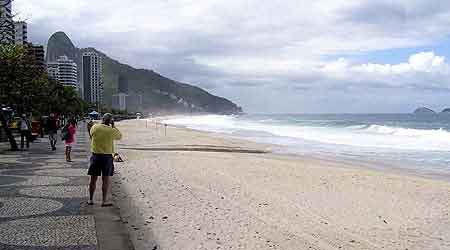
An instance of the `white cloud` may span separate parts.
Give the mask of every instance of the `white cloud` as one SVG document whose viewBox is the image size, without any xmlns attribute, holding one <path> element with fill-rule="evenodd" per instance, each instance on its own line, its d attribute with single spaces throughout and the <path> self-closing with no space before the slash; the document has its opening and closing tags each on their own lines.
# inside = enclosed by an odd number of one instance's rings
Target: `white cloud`
<svg viewBox="0 0 450 250">
<path fill-rule="evenodd" d="M 409 60 L 409 64 L 413 70 L 420 71 L 428 72 L 432 72 L 438 70 L 444 70 L 448 66 L 445 62 L 445 58 L 440 56 L 435 56 L 434 52 L 423 52 L 421 53 L 415 54 L 411 56 Z"/>
<path fill-rule="evenodd" d="M 321 68 L 321 71 L 325 74 L 331 76 L 329 77 L 333 77 L 342 78 L 346 74 L 349 69 L 350 64 L 349 63 L 346 59 L 342 58 L 340 58 L 336 61 L 327 63 Z"/>
<path fill-rule="evenodd" d="M 270 83 L 283 82 L 287 87 L 300 83 L 304 85 L 305 81 L 309 82 L 311 89 L 325 86 L 329 87 L 334 86 L 351 86 L 369 88 L 373 87 L 377 88 L 382 87 L 396 88 L 409 87 L 421 89 L 426 88 L 434 88 L 439 89 L 450 88 L 450 74 L 449 65 L 445 62 L 445 57 L 436 55 L 433 51 L 416 53 L 410 56 L 408 61 L 396 64 L 388 64 L 366 63 L 362 64 L 352 63 L 350 59 L 342 58 L 332 61 L 323 61 L 319 63 L 303 63 L 299 60 L 286 60 L 276 61 L 275 59 L 259 60 L 247 60 L 239 58 L 222 58 L 213 60 L 209 60 L 202 58 L 195 58 L 196 62 L 226 72 L 224 76 L 226 78 L 234 73 L 238 75 L 243 80 L 251 80 L 260 79 L 259 83 Z"/>
<path fill-rule="evenodd" d="M 16 0 L 13 5 L 21 16 L 29 19 L 31 38 L 43 40 L 56 30 L 65 30 L 79 47 L 93 46 L 124 62 L 134 66 L 150 68 L 181 81 L 187 81 L 210 88 L 217 93 L 233 98 L 228 86 L 259 86 L 265 89 L 277 89 L 293 95 L 292 88 L 303 90 L 349 88 L 410 88 L 419 91 L 426 89 L 449 89 L 449 67 L 444 57 L 428 52 L 417 53 L 404 62 L 396 64 L 382 64 L 374 62 L 353 63 L 350 55 L 362 55 L 373 51 L 429 45 L 450 35 L 450 1 L 444 0 L 429 1 L 425 0 L 319 0 L 315 1 L 299 0 L 268 1 L 254 0 L 243 1 L 239 0 L 170 0 L 138 0 L 125 2 L 121 0 L 82 0 L 72 1 L 50 0 Z M 347 55 L 337 60 L 331 61 L 326 58 Z"/>
<path fill-rule="evenodd" d="M 445 61 L 445 57 L 435 55 L 434 52 L 420 52 L 410 56 L 408 62 L 396 64 L 378 64 L 374 63 L 358 64 L 351 64 L 348 60 L 341 58 L 335 61 L 330 62 L 321 67 L 319 71 L 327 77 L 329 82 L 337 84 L 350 84 L 355 83 L 366 88 L 375 87 L 407 88 L 408 87 L 420 89 L 434 88 L 439 89 L 450 89 L 450 75 L 449 66 Z"/>
<path fill-rule="evenodd" d="M 408 62 L 401 63 L 392 65 L 390 64 L 378 64 L 370 63 L 359 65 L 354 65 L 350 67 L 347 63 L 343 70 L 347 70 L 359 72 L 371 73 L 385 75 L 397 74 L 420 73 L 431 73 L 448 74 L 449 65 L 445 61 L 445 57 L 435 55 L 434 52 L 420 52 L 410 56 Z"/>
</svg>

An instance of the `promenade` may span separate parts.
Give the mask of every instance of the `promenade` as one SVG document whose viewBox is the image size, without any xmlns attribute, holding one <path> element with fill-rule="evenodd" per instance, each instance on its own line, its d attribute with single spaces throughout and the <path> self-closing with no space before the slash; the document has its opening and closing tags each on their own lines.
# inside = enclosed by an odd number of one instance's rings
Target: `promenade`
<svg viewBox="0 0 450 250">
<path fill-rule="evenodd" d="M 2 143 L 0 147 L 0 250 L 56 250 L 116 250 L 122 250 L 133 249 L 130 243 L 126 229 L 123 224 L 116 207 L 108 208 L 100 207 L 101 201 L 101 180 L 98 184 L 94 206 L 89 206 L 85 203 L 88 199 L 88 180 L 87 171 L 89 159 L 89 138 L 86 132 L 84 123 L 80 123 L 80 130 L 77 134 L 76 144 L 72 150 L 72 163 L 66 163 L 64 157 L 64 142 L 58 141 L 57 150 L 52 152 L 47 138 L 39 138 L 36 142 L 31 143 L 29 151 L 11 152 L 6 150 L 8 145 Z"/>
</svg>

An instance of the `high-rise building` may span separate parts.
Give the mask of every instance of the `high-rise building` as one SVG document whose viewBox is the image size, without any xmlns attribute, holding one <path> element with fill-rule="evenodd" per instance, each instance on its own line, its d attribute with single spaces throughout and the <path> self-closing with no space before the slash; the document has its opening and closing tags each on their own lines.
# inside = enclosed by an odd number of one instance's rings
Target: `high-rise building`
<svg viewBox="0 0 450 250">
<path fill-rule="evenodd" d="M 119 93 L 112 96 L 112 107 L 115 109 L 119 109 L 117 110 L 123 111 L 127 110 L 127 100 L 128 94 L 124 93 Z"/>
<path fill-rule="evenodd" d="M 49 78 L 56 80 L 59 80 L 59 67 L 57 62 L 48 62 L 47 65 L 47 71 Z"/>
<path fill-rule="evenodd" d="M 126 111 L 133 112 L 142 111 L 142 107 L 143 99 L 141 94 L 132 92 L 134 93 L 118 93 L 113 95 L 112 98 L 112 108 L 115 109 L 122 111 Z"/>
<path fill-rule="evenodd" d="M 78 87 L 78 82 L 77 75 L 78 71 L 77 64 L 66 56 L 60 56 L 57 61 L 59 70 L 59 74 L 58 78 L 61 83 L 66 86 L 70 86 L 75 88 L 76 90 Z"/>
<path fill-rule="evenodd" d="M 27 43 L 28 42 L 27 27 L 27 23 L 23 21 L 19 21 L 21 22 L 14 22 L 15 30 L 15 44 L 18 45 L 23 45 Z"/>
<path fill-rule="evenodd" d="M 77 91 L 78 87 L 78 80 L 77 75 L 78 69 L 77 64 L 66 56 L 60 56 L 56 62 L 51 62 L 47 63 L 47 70 L 49 77 L 58 81 L 65 86 L 69 86 L 75 88 Z"/>
<path fill-rule="evenodd" d="M 12 0 L 0 0 L 0 44 L 14 44 L 15 40 L 15 28 L 14 23 L 12 17 Z"/>
<path fill-rule="evenodd" d="M 99 104 L 103 104 L 103 74 L 102 59 L 100 55 L 94 52 L 85 52 L 82 57 L 82 93 L 84 100 L 92 103 Z"/>
<path fill-rule="evenodd" d="M 27 44 L 27 49 L 29 54 L 33 59 L 36 66 L 38 66 L 41 70 L 45 70 L 46 66 L 45 61 L 45 54 L 43 45 L 38 45 L 30 43 Z"/>
</svg>

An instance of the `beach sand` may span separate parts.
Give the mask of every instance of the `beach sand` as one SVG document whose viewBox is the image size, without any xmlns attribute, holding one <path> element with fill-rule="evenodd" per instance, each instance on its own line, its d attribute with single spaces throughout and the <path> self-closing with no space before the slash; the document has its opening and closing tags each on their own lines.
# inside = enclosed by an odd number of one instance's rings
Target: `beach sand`
<svg viewBox="0 0 450 250">
<path fill-rule="evenodd" d="M 166 137 L 163 127 L 155 128 L 155 122 L 135 121 L 123 121 L 117 125 L 125 135 L 116 147 L 127 161 L 116 164 L 116 175 L 114 179 L 114 198 L 120 209 L 122 219 L 128 226 L 136 249 L 260 249 L 421 249 L 450 249 L 450 186 L 449 182 L 371 170 L 359 166 L 295 156 L 285 156 L 268 153 L 272 146 L 233 139 L 227 139 L 217 135 L 178 128 L 168 127 Z"/>
</svg>

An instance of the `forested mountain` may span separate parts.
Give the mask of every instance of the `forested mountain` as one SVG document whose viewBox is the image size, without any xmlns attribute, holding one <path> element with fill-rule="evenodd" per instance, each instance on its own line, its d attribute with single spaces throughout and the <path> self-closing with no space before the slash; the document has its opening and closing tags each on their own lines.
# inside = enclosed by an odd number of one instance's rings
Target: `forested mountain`
<svg viewBox="0 0 450 250">
<path fill-rule="evenodd" d="M 175 81 L 161 75 L 151 70 L 143 69 L 137 69 L 112 59 L 107 55 L 93 48 L 78 49 L 64 32 L 57 32 L 50 37 L 48 43 L 46 61 L 55 61 L 60 56 L 66 55 L 77 63 L 79 71 L 79 75 L 78 79 L 81 79 L 81 65 L 82 53 L 90 51 L 94 51 L 101 54 L 103 58 L 104 88 L 105 92 L 104 100 L 106 105 L 111 106 L 113 96 L 119 92 L 129 94 L 131 98 L 142 96 L 142 105 L 137 105 L 135 101 L 132 105 L 128 105 L 128 111 L 155 112 L 185 113 L 198 112 L 225 114 L 234 114 L 242 112 L 241 108 L 232 102 L 222 97 L 215 96 L 200 88 L 187 84 Z"/>
</svg>

